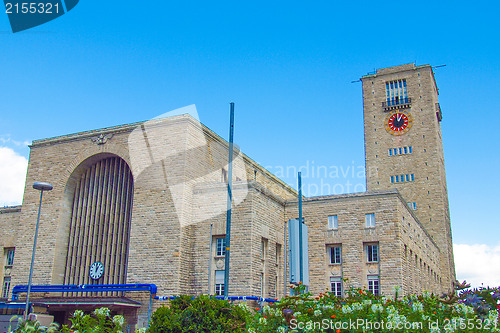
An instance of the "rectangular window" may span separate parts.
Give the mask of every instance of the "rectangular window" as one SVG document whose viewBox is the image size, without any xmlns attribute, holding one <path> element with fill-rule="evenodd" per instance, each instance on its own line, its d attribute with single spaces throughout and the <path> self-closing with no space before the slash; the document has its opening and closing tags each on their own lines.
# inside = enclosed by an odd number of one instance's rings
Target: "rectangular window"
<svg viewBox="0 0 500 333">
<path fill-rule="evenodd" d="M 336 297 L 342 297 L 342 279 L 339 277 L 330 277 L 331 291 Z"/>
<path fill-rule="evenodd" d="M 412 203 L 413 209 L 413 210 L 417 210 L 417 206 L 416 202 L 414 202 Z"/>
<path fill-rule="evenodd" d="M 389 156 L 393 156 L 402 155 L 411 154 L 413 151 L 411 146 L 404 146 L 406 147 L 390 148 L 389 151 Z"/>
<path fill-rule="evenodd" d="M 390 176 L 391 183 L 407 182 L 414 181 L 414 174 L 402 174 L 404 175 L 400 175 Z"/>
<path fill-rule="evenodd" d="M 378 244 L 371 244 L 366 246 L 367 256 L 367 262 L 378 262 L 379 258 L 378 252 Z"/>
<path fill-rule="evenodd" d="M 378 295 L 380 294 L 379 281 L 379 276 L 369 275 L 368 278 L 368 290 L 374 294 L 374 295 Z"/>
<path fill-rule="evenodd" d="M 268 240 L 264 238 L 262 238 L 261 243 L 261 259 L 264 260 L 266 259 L 267 251 L 267 246 Z"/>
<path fill-rule="evenodd" d="M 216 256 L 225 256 L 226 250 L 226 239 L 224 238 L 216 238 Z"/>
<path fill-rule="evenodd" d="M 276 244 L 276 264 L 278 267 L 281 261 L 281 244 Z"/>
<path fill-rule="evenodd" d="M 328 229 L 330 230 L 334 230 L 338 229 L 338 216 L 336 215 L 330 215 L 332 216 L 328 216 Z"/>
<path fill-rule="evenodd" d="M 4 277 L 2 291 L 2 298 L 8 298 L 8 296 L 10 288 L 11 278 L 9 277 Z"/>
<path fill-rule="evenodd" d="M 342 254 L 342 250 L 341 246 L 332 246 L 334 247 L 330 247 L 329 250 L 330 264 L 341 264 L 341 259 L 342 257 L 341 252 Z"/>
<path fill-rule="evenodd" d="M 5 265 L 8 266 L 12 266 L 13 264 L 15 251 L 14 248 L 7 248 L 6 250 L 5 248 L 6 254 L 6 260 Z"/>
<path fill-rule="evenodd" d="M 223 270 L 216 270 L 215 273 L 215 294 L 218 295 L 224 295 L 224 283 L 225 271 Z"/>
<path fill-rule="evenodd" d="M 375 214 L 373 213 L 368 213 L 370 214 L 365 214 L 365 219 L 366 227 L 371 228 L 375 227 Z"/>
<path fill-rule="evenodd" d="M 391 81 L 386 82 L 386 97 L 387 105 L 390 106 L 402 104 L 408 102 L 406 79 Z"/>
</svg>

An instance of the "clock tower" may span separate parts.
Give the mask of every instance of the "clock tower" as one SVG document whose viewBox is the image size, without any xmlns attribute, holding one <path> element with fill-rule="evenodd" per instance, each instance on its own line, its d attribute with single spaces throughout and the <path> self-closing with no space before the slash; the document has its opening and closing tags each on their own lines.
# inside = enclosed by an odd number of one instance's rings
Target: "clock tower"
<svg viewBox="0 0 500 333">
<path fill-rule="evenodd" d="M 441 128 L 442 115 L 438 99 L 438 91 L 432 67 L 428 65 L 417 66 L 413 63 L 399 66 L 381 69 L 362 77 L 363 94 L 366 175 L 367 179 L 367 191 L 397 189 L 408 204 L 409 207 L 439 247 L 441 254 L 441 270 L 440 279 L 442 287 L 448 289 L 455 280 L 455 275 L 448 198 L 444 162 Z"/>
</svg>

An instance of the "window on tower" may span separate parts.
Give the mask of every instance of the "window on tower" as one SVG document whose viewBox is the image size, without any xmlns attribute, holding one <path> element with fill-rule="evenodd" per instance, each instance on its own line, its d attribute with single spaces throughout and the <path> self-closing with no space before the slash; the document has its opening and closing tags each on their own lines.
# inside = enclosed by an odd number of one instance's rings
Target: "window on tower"
<svg viewBox="0 0 500 333">
<path fill-rule="evenodd" d="M 408 98 L 407 89 L 406 79 L 402 79 L 400 80 L 390 81 L 386 82 L 386 106 L 394 106 L 404 104 L 410 104 L 410 99 Z"/>
<path fill-rule="evenodd" d="M 416 202 L 409 202 L 407 203 L 409 208 L 413 210 L 417 210 L 417 206 Z"/>
<path fill-rule="evenodd" d="M 391 175 L 390 178 L 390 182 L 392 183 L 396 183 L 413 182 L 415 179 L 414 174 L 403 174 L 401 175 Z"/>
<path fill-rule="evenodd" d="M 389 156 L 393 156 L 404 155 L 412 154 L 413 152 L 412 146 L 406 146 L 402 147 L 394 148 L 389 148 L 388 153 Z"/>
</svg>

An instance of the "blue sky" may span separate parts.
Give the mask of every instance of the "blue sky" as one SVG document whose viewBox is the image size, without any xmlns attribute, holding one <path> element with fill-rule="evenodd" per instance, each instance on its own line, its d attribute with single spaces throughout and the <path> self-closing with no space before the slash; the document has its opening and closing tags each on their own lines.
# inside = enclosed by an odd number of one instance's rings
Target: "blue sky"
<svg viewBox="0 0 500 333">
<path fill-rule="evenodd" d="M 354 191 L 354 185 L 365 183 L 357 171 L 364 166 L 361 83 L 351 83 L 374 69 L 414 62 L 418 64 L 447 65 L 435 70 L 443 116 L 442 129 L 454 241 L 460 254 L 465 277 L 473 280 L 469 256 L 484 258 L 484 264 L 500 263 L 499 216 L 495 209 L 498 199 L 500 157 L 497 151 L 499 114 L 499 26 L 496 22 L 499 4 L 478 0 L 474 4 L 448 1 L 436 2 L 368 1 L 346 2 L 328 1 L 311 3 L 288 1 L 234 3 L 226 1 L 210 2 L 102 2 L 82 0 L 73 10 L 53 21 L 28 31 L 12 34 L 6 14 L 0 15 L 1 112 L 0 123 L 0 146 L 2 153 L 2 174 L 8 178 L 6 170 L 28 156 L 27 141 L 109 126 L 151 119 L 165 112 L 195 103 L 202 123 L 227 139 L 229 102 L 236 102 L 235 140 L 246 154 L 276 173 L 279 167 L 335 166 L 347 174 L 336 179 L 304 178 L 305 194 L 315 194 L 314 184 L 329 183 L 333 192 Z M 494 271 L 489 277 L 500 286 L 500 271 Z M 296 188 L 295 174 L 283 179 Z M 2 197 L 1 205 L 16 203 Z"/>
</svg>

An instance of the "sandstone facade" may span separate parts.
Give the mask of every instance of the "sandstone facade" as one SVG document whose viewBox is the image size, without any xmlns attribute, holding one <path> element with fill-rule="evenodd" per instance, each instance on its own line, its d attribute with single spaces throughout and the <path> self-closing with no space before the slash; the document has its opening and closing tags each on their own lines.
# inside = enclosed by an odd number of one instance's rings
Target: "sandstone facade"
<svg viewBox="0 0 500 333">
<path fill-rule="evenodd" d="M 54 190 L 44 193 L 33 283 L 39 285 L 126 283 L 155 284 L 158 288 L 157 296 L 213 294 L 220 290 L 217 280 L 225 264 L 216 240 L 225 236 L 226 223 L 228 143 L 187 114 L 166 118 L 34 141 L 31 148 L 23 206 L 0 209 L 0 247 L 5 258 L 9 249 L 15 249 L 14 267 L 2 267 L 0 279 L 10 278 L 10 289 L 1 295 L 7 300 L 14 286 L 27 284 L 40 193 L 32 188 L 33 182 L 42 180 L 54 184 Z M 367 180 L 368 192 L 364 193 L 304 198 L 303 216 L 309 228 L 309 260 L 310 290 L 316 294 L 332 288 L 332 281 L 341 281 L 343 292 L 348 286 L 374 288 L 376 280 L 379 293 L 392 295 L 394 286 L 400 287 L 403 294 L 428 291 L 441 292 L 450 289 L 454 274 L 450 226 L 440 127 L 436 116 L 437 90 L 430 66 L 405 65 L 377 71 L 363 78 Z M 286 221 L 298 217 L 297 192 L 241 152 L 236 150 L 233 177 L 233 208 L 229 294 L 280 298 L 287 292 L 284 262 Z M 149 298 L 148 293 L 128 292 L 105 295 L 95 293 L 63 294 L 49 293 L 34 295 L 36 301 L 49 304 L 49 312 L 57 312 L 66 319 L 69 312 L 75 308 L 78 297 L 94 299 L 95 305 L 112 303 L 114 311 L 125 314 L 130 324 L 145 325 L 148 316 Z M 385 82 L 405 78 L 411 98 L 412 127 L 405 135 L 393 136 L 384 129 L 384 122 L 387 112 L 380 105 L 385 99 Z M 94 281 L 89 275 L 90 264 L 101 261 L 105 268 L 103 276 Z M 389 181 L 392 174 L 411 174 L 416 178 L 413 182 L 393 184 Z M 390 157 L 387 149 L 413 146 L 412 154 Z M 332 263 L 331 247 L 341 247 L 341 261 Z M 337 225 L 332 229 L 328 216 L 336 216 Z M 162 304 L 159 300 L 152 300 L 153 310 Z M 417 210 L 407 204 L 417 202 Z M 378 253 L 373 258 L 373 245 Z M 131 181 L 123 175 L 131 173 Z"/>
</svg>

